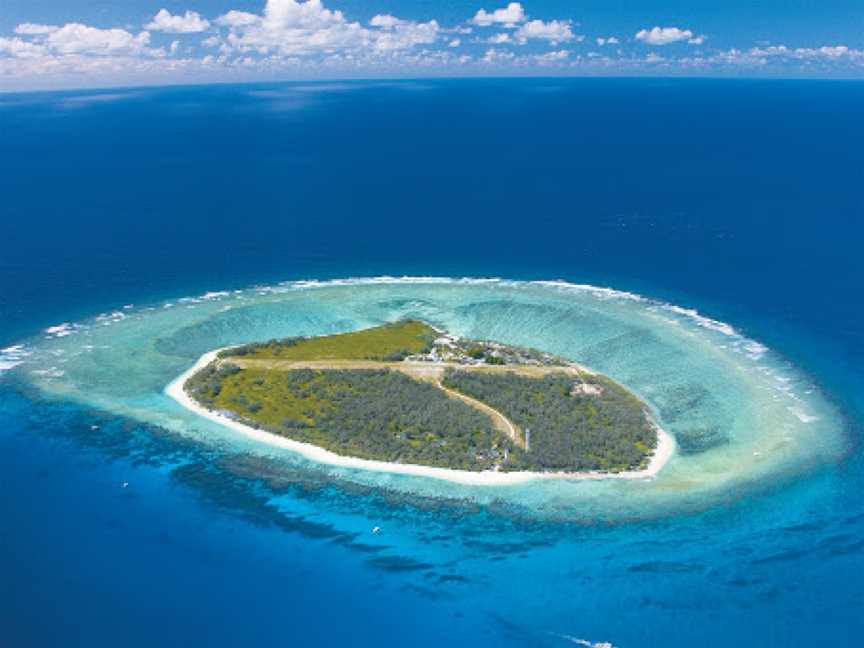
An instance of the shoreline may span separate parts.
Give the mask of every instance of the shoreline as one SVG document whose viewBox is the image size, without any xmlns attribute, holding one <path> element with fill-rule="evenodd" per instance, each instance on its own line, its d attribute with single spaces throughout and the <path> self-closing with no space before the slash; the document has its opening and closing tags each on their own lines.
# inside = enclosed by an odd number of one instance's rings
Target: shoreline
<svg viewBox="0 0 864 648">
<path fill-rule="evenodd" d="M 468 485 L 491 486 L 521 484 L 540 479 L 592 480 L 613 479 L 653 479 L 675 453 L 675 440 L 655 423 L 657 434 L 657 445 L 646 468 L 616 473 L 595 472 L 591 471 L 570 473 L 566 472 L 544 473 L 523 471 L 519 472 L 470 471 L 413 464 L 402 464 L 344 456 L 314 445 L 292 440 L 267 431 L 254 428 L 206 408 L 192 399 L 185 391 L 185 383 L 196 372 L 214 360 L 220 349 L 204 353 L 196 363 L 171 382 L 163 392 L 193 413 L 236 431 L 251 439 L 293 451 L 314 462 L 334 466 L 395 474 L 403 474 L 427 477 Z"/>
</svg>

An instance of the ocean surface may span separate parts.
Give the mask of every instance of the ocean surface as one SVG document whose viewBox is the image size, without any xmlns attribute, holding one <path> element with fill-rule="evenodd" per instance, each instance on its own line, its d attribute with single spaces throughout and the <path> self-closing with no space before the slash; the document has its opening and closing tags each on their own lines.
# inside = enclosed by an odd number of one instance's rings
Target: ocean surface
<svg viewBox="0 0 864 648">
<path fill-rule="evenodd" d="M 0 95 L 0 646 L 303 645 L 646 646 L 858 646 L 864 629 L 864 370 L 864 262 L 859 251 L 864 237 L 864 82 L 532 79 L 259 85 Z M 456 333 L 536 346 L 596 367 L 641 394 L 679 443 L 678 453 L 655 481 L 550 483 L 486 488 L 324 467 L 239 437 L 180 408 L 162 390 L 208 349 L 253 339 L 353 329 L 404 316 L 423 317 Z"/>
</svg>

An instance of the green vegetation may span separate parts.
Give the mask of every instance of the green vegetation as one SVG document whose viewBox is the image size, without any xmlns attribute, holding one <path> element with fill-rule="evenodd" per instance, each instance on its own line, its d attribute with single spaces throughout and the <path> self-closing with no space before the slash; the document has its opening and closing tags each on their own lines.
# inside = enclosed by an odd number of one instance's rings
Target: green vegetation
<svg viewBox="0 0 864 648">
<path fill-rule="evenodd" d="M 410 355 L 428 352 L 438 334 L 429 324 L 414 320 L 404 320 L 359 331 L 319 337 L 291 338 L 247 345 L 223 351 L 220 357 L 240 356 L 252 359 L 273 359 L 291 361 L 326 360 L 360 360 L 399 361 Z"/>
<path fill-rule="evenodd" d="M 355 332 L 311 338 L 291 338 L 229 349 L 187 381 L 184 388 L 197 401 L 236 420 L 297 441 L 314 444 L 339 454 L 361 458 L 468 470 L 593 471 L 615 472 L 644 466 L 658 439 L 641 401 L 609 379 L 579 371 L 561 359 L 537 351 L 451 336 L 417 320 L 406 320 Z M 462 400 L 442 390 L 441 385 L 495 409 L 492 413 L 476 402 Z M 506 435 L 513 435 L 520 444 L 530 429 L 530 446 L 520 448 Z"/>
<path fill-rule="evenodd" d="M 445 373 L 444 386 L 482 401 L 500 412 L 523 430 L 530 430 L 530 445 L 527 452 L 515 454 L 506 469 L 542 471 L 566 470 L 573 471 L 598 470 L 615 472 L 643 466 L 656 444 L 656 431 L 645 415 L 644 406 L 636 397 L 609 379 L 594 375 L 574 380 L 574 375 L 563 372 L 554 372 L 541 377 L 528 377 L 508 371 L 494 373 L 450 369 Z"/>
<path fill-rule="evenodd" d="M 387 370 L 294 370 L 240 369 L 235 366 L 210 364 L 187 381 L 186 390 L 202 404 L 250 425 L 299 441 L 314 444 L 339 454 L 369 459 L 471 470 L 491 469 L 503 461 L 505 447 L 512 456 L 514 448 L 511 442 L 494 429 L 489 417 L 468 405 L 449 397 L 434 384 L 415 380 L 399 372 Z"/>
</svg>

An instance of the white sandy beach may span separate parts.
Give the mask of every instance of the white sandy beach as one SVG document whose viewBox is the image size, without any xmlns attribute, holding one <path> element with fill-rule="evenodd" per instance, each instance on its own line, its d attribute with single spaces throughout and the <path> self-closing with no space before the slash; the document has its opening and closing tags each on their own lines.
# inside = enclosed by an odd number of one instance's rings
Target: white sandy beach
<svg viewBox="0 0 864 648">
<path fill-rule="evenodd" d="M 207 409 L 196 402 L 186 393 L 184 386 L 189 377 L 214 360 L 220 348 L 203 355 L 196 363 L 167 386 L 164 392 L 182 405 L 200 416 L 220 424 L 258 441 L 294 451 L 315 462 L 342 467 L 380 472 L 415 475 L 445 480 L 467 485 L 490 486 L 520 484 L 538 479 L 596 480 L 601 479 L 649 479 L 655 477 L 675 452 L 675 443 L 673 437 L 658 427 L 658 443 L 647 467 L 641 470 L 615 473 L 591 472 L 559 473 L 467 471 L 411 464 L 401 464 L 343 456 L 314 445 L 296 441 L 262 430 L 256 429 L 216 412 Z"/>
</svg>

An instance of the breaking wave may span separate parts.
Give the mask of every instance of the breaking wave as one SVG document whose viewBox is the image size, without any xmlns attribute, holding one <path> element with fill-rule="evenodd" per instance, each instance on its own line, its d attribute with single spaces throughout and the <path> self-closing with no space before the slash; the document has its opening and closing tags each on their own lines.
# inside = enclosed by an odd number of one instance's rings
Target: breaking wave
<svg viewBox="0 0 864 648">
<path fill-rule="evenodd" d="M 730 325 L 685 307 L 610 288 L 556 281 L 525 282 L 493 278 L 387 277 L 311 280 L 254 286 L 246 290 L 214 291 L 143 306 L 128 304 L 81 322 L 65 322 L 48 328 L 33 338 L 0 351 L 0 372 L 10 372 L 48 394 L 174 430 L 198 441 L 275 458 L 289 467 L 400 491 L 483 502 L 506 501 L 542 515 L 587 517 L 627 515 L 666 511 L 671 507 L 703 507 L 779 478 L 793 475 L 838 459 L 847 448 L 841 416 L 808 377 L 780 355 Z M 289 452 L 237 437 L 227 430 L 183 410 L 163 394 L 163 388 L 207 349 L 272 337 L 319 334 L 359 328 L 403 317 L 418 317 L 459 334 L 537 348 L 579 361 L 620 381 L 649 403 L 662 426 L 676 437 L 680 451 L 654 481 L 629 483 L 550 481 L 528 487 L 504 487 L 482 490 L 415 477 L 322 467 Z"/>
</svg>

